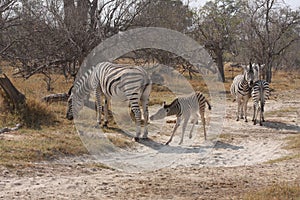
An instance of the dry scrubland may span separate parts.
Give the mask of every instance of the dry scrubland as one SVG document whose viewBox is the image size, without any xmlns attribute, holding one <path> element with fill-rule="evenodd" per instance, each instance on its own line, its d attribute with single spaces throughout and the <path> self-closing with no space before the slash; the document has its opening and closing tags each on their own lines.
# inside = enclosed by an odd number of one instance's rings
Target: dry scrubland
<svg viewBox="0 0 300 200">
<path fill-rule="evenodd" d="M 28 80 L 11 77 L 12 71 L 7 67 L 2 70 L 7 74 L 18 89 L 26 95 L 28 106 L 19 113 L 9 113 L 5 107 L 2 98 L 0 109 L 0 127 L 11 126 L 21 122 L 23 126 L 21 130 L 0 134 L 0 198 L 6 199 L 18 198 L 23 199 L 51 198 L 66 199 L 170 199 L 292 199 L 300 199 L 300 135 L 299 131 L 300 97 L 300 73 L 279 71 L 274 73 L 272 87 L 271 99 L 266 106 L 266 117 L 267 122 L 264 127 L 254 126 L 250 122 L 246 125 L 242 122 L 234 122 L 236 105 L 231 102 L 232 98 L 228 92 L 227 101 L 226 123 L 223 131 L 219 138 L 213 157 L 204 165 L 180 166 L 135 174 L 117 171 L 95 162 L 89 156 L 76 132 L 73 123 L 65 119 L 66 103 L 54 103 L 49 105 L 40 102 L 40 98 L 48 94 L 42 76 L 36 75 Z M 151 95 L 151 105 L 161 103 L 165 97 L 169 103 L 171 93 L 162 87 L 155 86 Z M 116 129 L 108 129 L 109 139 L 118 146 L 129 148 L 136 145 L 127 138 L 114 136 Z M 62 76 L 54 76 L 53 93 L 66 92 L 71 85 L 71 81 L 67 82 Z M 240 73 L 241 69 L 233 69 L 227 65 L 226 70 L 226 76 L 225 89 L 229 92 L 232 76 Z M 190 81 L 196 90 L 207 92 L 205 84 L 197 77 Z M 261 148 L 257 149 L 248 148 L 253 144 L 261 144 Z M 168 133 L 174 124 L 167 124 Z M 249 110 L 249 119 L 253 110 Z"/>
</svg>

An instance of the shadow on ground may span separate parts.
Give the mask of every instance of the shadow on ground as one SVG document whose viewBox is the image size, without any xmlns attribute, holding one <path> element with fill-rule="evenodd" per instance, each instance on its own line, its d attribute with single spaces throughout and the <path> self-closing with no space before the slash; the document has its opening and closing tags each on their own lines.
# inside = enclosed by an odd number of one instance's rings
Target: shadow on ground
<svg viewBox="0 0 300 200">
<path fill-rule="evenodd" d="M 296 134 L 300 133 L 300 126 L 289 124 L 281 122 L 273 121 L 267 121 L 263 123 L 263 127 L 264 125 L 265 127 L 274 129 L 279 130 L 283 130 L 281 129 L 292 131 L 298 131 L 294 133 Z"/>
</svg>

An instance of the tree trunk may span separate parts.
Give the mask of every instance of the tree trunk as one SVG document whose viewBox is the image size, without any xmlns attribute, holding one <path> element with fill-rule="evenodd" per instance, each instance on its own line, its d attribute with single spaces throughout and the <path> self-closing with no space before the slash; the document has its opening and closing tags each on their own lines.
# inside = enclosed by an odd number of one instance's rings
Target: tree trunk
<svg viewBox="0 0 300 200">
<path fill-rule="evenodd" d="M 267 65 L 266 72 L 266 81 L 270 83 L 271 83 L 272 79 L 272 70 L 271 65 Z"/>
<path fill-rule="evenodd" d="M 72 23 L 73 15 L 75 7 L 75 5 L 74 0 L 63 0 L 64 6 L 64 22 L 66 25 L 68 29 L 72 31 Z"/>
<path fill-rule="evenodd" d="M 216 59 L 217 65 L 219 72 L 219 80 L 223 82 L 225 82 L 224 68 L 223 61 L 223 55 L 222 50 L 218 50 L 214 52 L 216 53 Z"/>
<path fill-rule="evenodd" d="M 25 95 L 18 91 L 5 74 L 4 73 L 4 78 L 2 77 L 0 77 L 0 85 L 3 89 L 5 92 L 7 96 L 13 104 L 13 109 L 17 109 L 20 108 L 20 105 L 24 104 L 26 99 L 25 96 Z"/>
</svg>

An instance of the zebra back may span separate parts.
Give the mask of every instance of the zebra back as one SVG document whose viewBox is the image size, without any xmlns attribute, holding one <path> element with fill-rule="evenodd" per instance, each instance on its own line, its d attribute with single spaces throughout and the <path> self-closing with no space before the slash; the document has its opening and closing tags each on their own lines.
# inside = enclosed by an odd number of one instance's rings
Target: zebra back
<svg viewBox="0 0 300 200">
<path fill-rule="evenodd" d="M 142 67 L 125 65 L 120 65 L 107 62 L 103 62 L 93 67 L 84 73 L 74 84 L 70 98 L 74 102 L 72 103 L 73 107 L 72 110 L 75 116 L 83 105 L 83 99 L 90 94 L 91 91 L 96 91 L 96 88 L 100 88 L 100 92 L 104 94 L 107 98 L 115 97 L 122 98 L 122 100 L 134 100 L 134 106 L 138 106 L 138 100 L 144 89 L 152 83 L 146 71 Z"/>
<path fill-rule="evenodd" d="M 209 102 L 207 100 L 202 93 L 198 92 L 197 92 L 185 97 L 179 97 L 174 100 L 170 105 L 165 105 L 165 108 L 169 108 L 170 111 L 168 112 L 167 116 L 175 115 L 180 116 L 182 115 L 184 111 L 189 110 L 196 111 L 200 109 L 200 112 L 204 112 L 205 106 L 205 102 L 208 106 L 208 109 L 211 110 L 211 106 Z"/>
</svg>

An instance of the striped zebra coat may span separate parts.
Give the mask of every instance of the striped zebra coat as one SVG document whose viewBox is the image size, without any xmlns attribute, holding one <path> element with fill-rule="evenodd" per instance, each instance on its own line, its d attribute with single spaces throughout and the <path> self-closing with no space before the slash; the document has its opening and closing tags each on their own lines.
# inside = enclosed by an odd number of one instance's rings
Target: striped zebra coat
<svg viewBox="0 0 300 200">
<path fill-rule="evenodd" d="M 241 75 L 237 75 L 234 79 L 230 89 L 231 93 L 234 97 L 238 104 L 237 109 L 236 119 L 238 122 L 240 117 L 242 119 L 244 118 L 246 123 L 247 121 L 247 105 L 248 101 L 251 96 L 251 90 L 255 79 L 254 70 L 251 64 L 250 65 L 245 67 L 244 69 L 244 73 Z"/>
<path fill-rule="evenodd" d="M 147 138 L 148 130 L 147 126 L 148 118 L 148 107 L 149 97 L 151 90 L 151 81 L 146 71 L 142 67 L 132 66 L 126 66 L 107 62 L 103 62 L 93 67 L 84 74 L 75 83 L 68 101 L 67 119 L 72 119 L 78 116 L 78 112 L 83 106 L 83 100 L 91 91 L 95 92 L 97 108 L 97 122 L 101 125 L 101 112 L 102 108 L 101 103 L 101 98 L 104 94 L 105 100 L 104 111 L 105 115 L 104 124 L 107 125 L 107 103 L 112 97 L 123 101 L 128 101 L 132 112 L 134 113 L 136 125 L 136 134 L 135 139 L 140 138 L 141 130 L 141 112 L 139 102 L 141 101 L 143 111 L 143 115 L 145 122 L 143 138 Z"/>
<path fill-rule="evenodd" d="M 181 140 L 180 140 L 179 144 L 182 144 L 185 130 L 190 117 L 192 117 L 193 121 L 193 123 L 192 127 L 190 131 L 189 137 L 191 139 L 194 126 L 197 121 L 199 116 L 198 113 L 199 112 L 201 116 L 201 120 L 203 125 L 204 135 L 205 140 L 206 140 L 205 117 L 205 102 L 208 106 L 209 110 L 211 110 L 211 106 L 207 99 L 199 92 L 197 92 L 185 97 L 180 97 L 173 100 L 171 104 L 168 105 L 164 103 L 162 108 L 161 108 L 154 114 L 149 118 L 152 120 L 157 120 L 165 118 L 167 116 L 176 115 L 177 119 L 176 120 L 176 124 L 172 132 L 170 139 L 166 142 L 166 146 L 167 145 L 171 142 L 175 132 L 180 125 L 182 118 L 184 119 L 182 130 Z"/>
<path fill-rule="evenodd" d="M 255 126 L 257 122 L 257 116 L 260 111 L 260 118 L 259 122 L 261 126 L 263 121 L 264 123 L 264 109 L 265 101 L 269 99 L 270 89 L 269 84 L 267 81 L 263 80 L 259 80 L 255 82 L 252 90 L 253 106 L 253 118 L 252 120 L 254 123 Z"/>
</svg>

